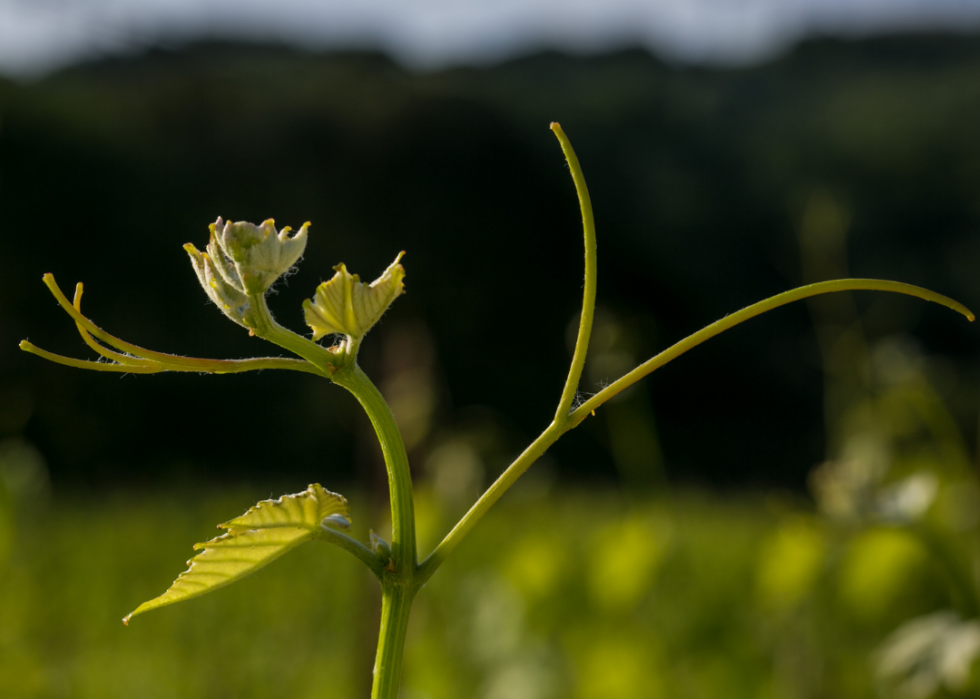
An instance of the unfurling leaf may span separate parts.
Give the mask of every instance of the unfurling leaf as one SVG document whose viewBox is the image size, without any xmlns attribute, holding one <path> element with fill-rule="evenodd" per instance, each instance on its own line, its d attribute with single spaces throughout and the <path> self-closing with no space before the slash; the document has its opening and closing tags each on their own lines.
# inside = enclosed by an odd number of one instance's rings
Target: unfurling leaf
<svg viewBox="0 0 980 699">
<path fill-rule="evenodd" d="M 297 234 L 289 237 L 290 226 L 277 231 L 273 220 L 269 219 L 259 226 L 246 222 L 225 222 L 219 217 L 215 223 L 210 225 L 211 237 L 205 252 L 200 252 L 190 242 L 183 247 L 190 256 L 193 267 L 205 292 L 227 317 L 243 327 L 249 327 L 246 320 L 250 305 L 249 295 L 264 294 L 275 281 L 287 272 L 301 257 L 306 247 L 309 222 L 305 223 Z"/>
<path fill-rule="evenodd" d="M 315 537 L 324 519 L 339 516 L 346 519 L 349 515 L 348 503 L 343 496 L 326 490 L 318 484 L 312 484 L 306 491 L 272 500 L 261 501 L 241 516 L 219 525 L 226 533 L 208 542 L 195 544 L 194 549 L 204 551 L 187 562 L 189 567 L 164 594 L 141 605 L 123 620 L 125 624 L 134 616 L 153 609 L 196 597 L 228 584 L 254 572 L 299 545 Z"/>
<path fill-rule="evenodd" d="M 317 289 L 313 300 L 304 302 L 305 320 L 313 331 L 314 341 L 330 334 L 341 334 L 356 338 L 362 337 L 381 317 L 394 300 L 404 291 L 405 270 L 400 263 L 403 251 L 380 277 L 369 285 L 361 282 L 359 276 L 350 274 L 343 263 L 335 266 L 336 273 L 331 280 L 321 283 Z"/>
</svg>

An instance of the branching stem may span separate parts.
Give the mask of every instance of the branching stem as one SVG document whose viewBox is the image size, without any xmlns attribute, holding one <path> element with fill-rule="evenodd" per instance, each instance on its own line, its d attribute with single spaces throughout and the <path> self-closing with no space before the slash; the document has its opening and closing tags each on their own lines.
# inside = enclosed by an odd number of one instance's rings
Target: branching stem
<svg viewBox="0 0 980 699">
<path fill-rule="evenodd" d="M 897 282 L 865 279 L 845 279 L 812 284 L 776 295 L 719 320 L 662 352 L 611 384 L 570 412 L 571 405 L 583 370 L 594 313 L 596 282 L 596 256 L 595 233 L 591 203 L 578 160 L 566 136 L 556 122 L 550 126 L 560 141 L 568 162 L 580 201 L 585 241 L 585 288 L 582 312 L 576 345 L 569 373 L 554 421 L 504 472 L 487 490 L 419 567 L 419 582 L 424 583 L 446 559 L 490 508 L 544 452 L 566 432 L 573 429 L 605 402 L 652 372 L 705 341 L 751 318 L 791 302 L 825 293 L 854 290 L 879 290 L 905 294 L 941 304 L 961 313 L 973 322 L 974 314 L 954 300 L 923 288 Z"/>
<path fill-rule="evenodd" d="M 149 374 L 167 371 L 224 374 L 266 369 L 284 369 L 316 374 L 329 377 L 329 373 L 304 360 L 288 358 L 256 358 L 240 360 L 222 360 L 179 356 L 152 351 L 124 341 L 104 331 L 81 313 L 82 283 L 77 284 L 73 303 L 69 302 L 51 274 L 45 274 L 43 280 L 61 307 L 72 317 L 82 338 L 88 346 L 111 362 L 96 362 L 61 356 L 42 349 L 25 340 L 20 343 L 20 349 L 56 363 L 77 368 L 107 372 Z M 119 351 L 111 351 L 95 340 L 93 336 Z"/>
<path fill-rule="evenodd" d="M 322 540 L 333 544 L 347 551 L 364 563 L 379 580 L 383 578 L 387 561 L 363 544 L 347 535 L 328 526 L 321 524 L 317 537 Z"/>
<path fill-rule="evenodd" d="M 331 377 L 342 358 L 311 340 L 281 326 L 272 316 L 263 294 L 249 296 L 250 306 L 246 319 L 255 335 L 292 352 L 314 365 L 324 376 Z"/>
<path fill-rule="evenodd" d="M 812 284 L 782 293 L 741 310 L 722 319 L 681 341 L 631 371 L 592 397 L 572 412 L 568 419 L 560 422 L 557 418 L 504 472 L 479 499 L 420 566 L 419 575 L 422 584 L 428 579 L 490 508 L 544 452 L 566 432 L 576 427 L 599 406 L 652 372 L 696 346 L 728 329 L 765 312 L 794 301 L 824 293 L 853 290 L 877 290 L 906 294 L 941 304 L 961 313 L 972 321 L 975 317 L 967 308 L 953 300 L 922 288 L 897 282 L 861 279 L 845 279 Z"/>
<path fill-rule="evenodd" d="M 99 328 L 81 313 L 82 284 L 78 285 L 73 303 L 69 302 L 49 273 L 43 280 L 65 311 L 73 318 L 85 343 L 112 363 L 85 361 L 62 357 L 40 349 L 25 340 L 20 348 L 55 362 L 81 368 L 134 373 L 154 373 L 162 371 L 186 371 L 228 373 L 267 368 L 290 369 L 322 375 L 351 392 L 366 411 L 380 443 L 388 476 L 392 525 L 392 537 L 390 558 L 325 525 L 316 535 L 343 548 L 359 559 L 380 579 L 382 590 L 382 614 L 371 699 L 397 699 L 410 608 L 416 593 L 504 493 L 555 442 L 611 398 L 670 361 L 707 340 L 751 318 L 794 301 L 825 293 L 858 290 L 874 290 L 902 293 L 947 306 L 974 321 L 974 315 L 961 304 L 923 288 L 897 282 L 865 279 L 845 279 L 818 283 L 781 293 L 730 315 L 704 328 L 635 368 L 573 410 L 572 405 L 583 372 L 594 316 L 597 280 L 596 238 L 591 202 L 578 159 L 561 127 L 555 122 L 550 126 L 562 145 L 578 195 L 582 216 L 585 251 L 585 278 L 582 309 L 575 349 L 554 420 L 484 493 L 428 557 L 418 565 L 411 472 L 405 446 L 391 410 L 376 387 L 356 363 L 358 337 L 330 350 L 279 325 L 270 313 L 263 294 L 250 295 L 244 322 L 254 334 L 295 354 L 303 359 L 261 358 L 234 361 L 191 358 L 153 352 L 122 341 Z M 967 594 L 968 584 L 960 581 L 966 606 L 975 611 L 978 598 Z"/>
<path fill-rule="evenodd" d="M 940 304 L 960 313 L 972 322 L 974 318 L 973 313 L 963 305 L 947 297 L 923 288 L 899 282 L 869 279 L 841 279 L 812 284 L 790 290 L 754 304 L 713 323 L 676 344 L 642 364 L 593 396 L 576 409 L 571 416 L 571 427 L 576 426 L 596 409 L 610 399 L 636 382 L 677 357 L 707 340 L 743 322 L 768 311 L 795 301 L 822 294 L 845 291 L 866 290 L 884 291 L 908 295 Z"/>
<path fill-rule="evenodd" d="M 402 438 L 389 407 L 378 390 L 354 361 L 337 371 L 332 378 L 334 382 L 350 391 L 358 400 L 370 418 L 381 446 L 388 475 L 392 523 L 391 557 L 380 576 L 382 588 L 382 613 L 376 657 L 372 694 L 372 699 L 397 699 L 406 632 L 413 599 L 418 588 L 415 522 L 411 475 L 406 451 Z"/>
<path fill-rule="evenodd" d="M 388 476 L 392 524 L 391 558 L 378 566 L 381 558 L 353 540 L 344 541 L 338 532 L 323 534 L 364 561 L 379 578 L 382 586 L 382 617 L 376 657 L 372 699 L 397 699 L 406 632 L 413 599 L 418 588 L 415 522 L 411 474 L 406 449 L 392 412 L 380 392 L 356 363 L 356 341 L 348 340 L 345 351 L 335 354 L 279 325 L 271 316 L 263 296 L 254 296 L 250 298 L 251 314 L 247 318 L 255 334 L 297 354 L 323 370 L 337 384 L 351 392 L 367 413 L 380 443 Z"/>
</svg>

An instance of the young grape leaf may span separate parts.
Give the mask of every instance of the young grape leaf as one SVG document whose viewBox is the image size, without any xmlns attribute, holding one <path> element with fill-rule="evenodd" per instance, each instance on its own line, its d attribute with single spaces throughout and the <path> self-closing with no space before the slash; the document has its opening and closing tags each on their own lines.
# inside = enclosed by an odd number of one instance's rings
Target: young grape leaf
<svg viewBox="0 0 980 699">
<path fill-rule="evenodd" d="M 336 273 L 331 280 L 321 283 L 316 290 L 314 299 L 305 301 L 303 305 L 306 322 L 313 331 L 313 339 L 318 340 L 328 334 L 343 334 L 358 339 L 374 326 L 396 298 L 404 292 L 405 271 L 400 261 L 405 252 L 401 252 L 380 277 L 370 284 L 362 283 L 358 275 L 351 275 L 343 263 L 335 266 Z"/>
<path fill-rule="evenodd" d="M 219 525 L 226 533 L 208 542 L 195 544 L 194 549 L 204 551 L 187 562 L 189 567 L 164 594 L 141 605 L 123 620 L 125 625 L 134 616 L 153 609 L 196 597 L 228 584 L 256 571 L 297 546 L 314 538 L 325 517 L 346 522 L 349 514 L 348 503 L 343 496 L 326 490 L 318 484 L 312 484 L 306 491 L 272 500 L 261 501 L 241 516 Z"/>
</svg>

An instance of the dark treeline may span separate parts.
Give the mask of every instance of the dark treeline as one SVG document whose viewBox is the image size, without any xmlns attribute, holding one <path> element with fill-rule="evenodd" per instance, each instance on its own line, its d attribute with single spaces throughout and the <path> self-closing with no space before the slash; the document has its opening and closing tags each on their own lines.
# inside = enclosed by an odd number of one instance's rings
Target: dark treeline
<svg viewBox="0 0 980 699">
<path fill-rule="evenodd" d="M 643 359 L 729 312 L 804 281 L 797 238 L 809 201 L 833 201 L 846 220 L 849 273 L 919 283 L 980 308 L 980 37 L 906 36 L 853 42 L 810 41 L 775 61 L 741 70 L 670 66 L 641 49 L 588 58 L 545 53 L 487 68 L 412 73 L 378 54 L 312 54 L 271 46 L 204 44 L 81 65 L 29 84 L 0 81 L 0 437 L 24 435 L 45 452 L 55 484 L 95 487 L 225 477 L 341 487 L 374 463 L 356 404 L 343 391 L 306 375 L 140 376 L 89 373 L 48 364 L 15 348 L 22 338 L 65 355 L 92 358 L 39 280 L 50 270 L 69 295 L 77 280 L 86 282 L 85 312 L 108 331 L 155 350 L 221 358 L 280 353 L 241 332 L 206 303 L 181 244 L 204 245 L 215 217 L 314 225 L 305 260 L 270 302 L 281 323 L 302 330 L 301 302 L 339 261 L 371 280 L 404 249 L 408 291 L 365 343 L 363 364 L 381 383 L 407 365 L 427 375 L 431 408 L 413 450 L 419 455 L 450 431 L 493 425 L 492 472 L 550 421 L 567 368 L 569 324 L 578 312 L 582 276 L 580 219 L 572 183 L 548 124 L 560 120 L 579 153 L 591 189 L 599 235 L 599 302 L 610 339 L 604 357 Z M 643 384 L 670 481 L 802 488 L 808 471 L 825 456 L 821 368 L 807 307 L 800 304 L 761 318 L 687 355 Z M 970 432 L 977 409 L 977 331 L 947 310 L 908 299 L 858 295 L 871 337 L 911 333 L 927 352 L 949 357 L 945 398 Z M 553 450 L 550 470 L 568 479 L 604 480 L 618 477 L 610 458 L 608 420 L 601 414 Z"/>
</svg>

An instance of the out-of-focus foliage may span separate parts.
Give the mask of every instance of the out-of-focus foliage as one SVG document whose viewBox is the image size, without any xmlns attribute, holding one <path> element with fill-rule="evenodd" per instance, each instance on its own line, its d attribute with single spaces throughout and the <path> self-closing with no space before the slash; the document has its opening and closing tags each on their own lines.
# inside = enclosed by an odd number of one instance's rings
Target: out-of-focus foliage
<svg viewBox="0 0 980 699">
<path fill-rule="evenodd" d="M 953 695 L 980 690 L 980 674 L 973 669 L 980 656 L 980 473 L 957 424 L 934 385 L 947 378 L 942 359 L 926 356 L 910 338 L 899 336 L 872 342 L 867 338 L 864 319 L 848 296 L 831 299 L 812 299 L 810 303 L 817 325 L 825 369 L 825 410 L 831 458 L 812 473 L 812 488 L 832 536 L 828 561 L 839 560 L 842 598 L 860 615 L 874 614 L 892 605 L 905 611 L 906 620 L 888 636 L 875 654 L 879 687 L 885 695 L 913 699 Z M 840 203 L 825 195 L 812 198 L 800 233 L 804 270 L 808 275 L 846 274 L 847 215 Z M 903 603 L 900 590 L 923 568 L 943 583 L 943 595 L 917 615 L 915 603 Z"/>
<path fill-rule="evenodd" d="M 361 637 L 362 620 L 372 614 L 362 593 L 367 587 L 360 564 L 343 556 L 324 555 L 325 545 L 311 557 L 300 549 L 260 575 L 226 589 L 215 605 L 174 607 L 175 613 L 148 615 L 127 629 L 121 624 L 120 605 L 134 606 L 154 595 L 192 551 L 186 543 L 211 533 L 215 522 L 239 513 L 253 499 L 240 493 L 210 493 L 205 500 L 185 506 L 185 494 L 167 493 L 153 497 L 117 494 L 96 498 L 57 498 L 32 516 L 16 513 L 14 546 L 0 570 L 0 692 L 5 697 L 191 697 L 284 695 L 319 698 L 323 687 L 335 688 L 339 696 L 354 696 L 353 683 L 366 669 L 358 666 Z M 325 605 L 328 598 L 344 601 Z"/>
<path fill-rule="evenodd" d="M 874 578 L 858 569 L 873 546 L 895 546 L 875 541 L 837 566 L 814 566 L 814 559 L 833 544 L 829 531 L 807 508 L 788 499 L 677 494 L 669 500 L 648 498 L 628 503 L 615 494 L 549 492 L 530 486 L 519 490 L 491 515 L 419 595 L 408 639 L 405 684 L 407 697 L 591 698 L 792 696 L 863 699 L 873 694 L 875 677 L 871 656 L 886 633 L 910 616 L 931 611 L 944 597 L 945 585 L 914 538 L 909 545 L 917 554 L 874 557 Z M 0 569 L 0 688 L 10 697 L 172 697 L 364 697 L 371 667 L 378 600 L 375 582 L 359 563 L 337 548 L 318 544 L 304 547 L 238 584 L 145 617 L 125 629 L 120 616 L 159 589 L 191 552 L 186 542 L 202 536 L 256 497 L 247 493 L 205 493 L 188 505 L 185 493 L 158 492 L 154 495 L 120 493 L 100 499 L 57 497 L 34 516 L 16 516 L 14 543 Z"/>
<path fill-rule="evenodd" d="M 967 695 L 979 686 L 974 668 L 980 645 L 976 611 L 977 487 L 967 448 L 932 384 L 941 365 L 897 337 L 869 348 L 844 296 L 844 307 L 815 310 L 826 355 L 830 457 L 812 476 L 819 509 L 788 496 L 670 491 L 650 473 L 625 491 L 555 489 L 548 460 L 536 465 L 418 596 L 408 640 L 404 693 L 412 699 L 598 697 L 779 697 L 920 699 Z M 328 546 L 310 546 L 215 595 L 166 610 L 125 631 L 117 620 L 133 604 L 154 593 L 188 552 L 186 544 L 257 496 L 249 493 L 199 494 L 188 507 L 186 492 L 47 498 L 44 460 L 23 440 L 0 445 L 6 554 L 0 570 L 0 687 L 23 697 L 185 697 L 270 695 L 358 697 L 367 693 L 378 591 L 368 573 L 344 553 Z M 468 505 L 507 449 L 502 433 L 484 413 L 448 427 L 433 427 L 427 383 L 433 359 L 424 335 L 403 327 L 398 351 L 388 357 L 396 413 L 422 444 L 417 503 L 421 550 L 429 549 Z M 606 311 L 598 325 L 596 363 L 612 363 L 629 350 L 628 330 Z M 656 431 L 635 391 L 611 407 L 634 418 L 650 466 L 656 466 Z"/>
</svg>

